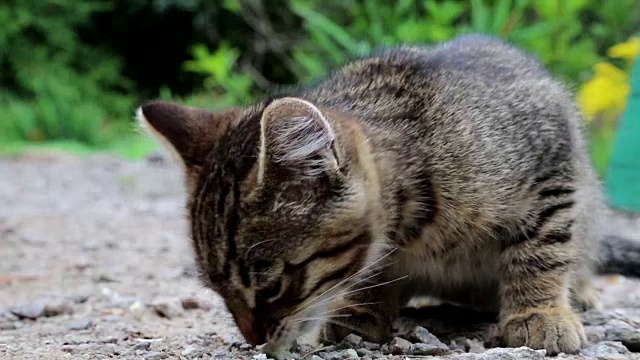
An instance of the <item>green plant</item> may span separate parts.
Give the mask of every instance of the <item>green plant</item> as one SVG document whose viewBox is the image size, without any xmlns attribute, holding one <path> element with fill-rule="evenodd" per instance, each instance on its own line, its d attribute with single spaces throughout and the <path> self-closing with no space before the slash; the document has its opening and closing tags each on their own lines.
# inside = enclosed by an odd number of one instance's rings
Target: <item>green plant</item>
<svg viewBox="0 0 640 360">
<path fill-rule="evenodd" d="M 83 43 L 78 34 L 78 29 L 88 24 L 93 13 L 107 10 L 106 2 L 61 0 L 13 0 L 0 3 L 0 142 L 20 140 L 39 141 L 58 139 L 72 139 L 91 145 L 105 144 L 111 135 L 127 125 L 133 103 L 132 98 L 124 93 L 129 83 L 120 75 L 120 63 L 106 52 Z"/>
<path fill-rule="evenodd" d="M 207 47 L 201 44 L 194 46 L 192 52 L 194 59 L 188 61 L 184 64 L 184 68 L 189 71 L 205 75 L 204 84 L 205 94 L 211 97 L 204 102 L 211 103 L 213 107 L 220 108 L 246 103 L 252 99 L 253 78 L 247 74 L 241 73 L 236 70 L 236 62 L 239 57 L 239 53 L 237 49 L 231 48 L 227 43 L 222 43 L 215 52 L 210 52 Z M 200 97 L 191 97 L 191 102 L 198 104 Z"/>
<path fill-rule="evenodd" d="M 381 0 L 357 0 L 327 3 L 323 1 L 290 0 L 290 9 L 304 20 L 304 26 L 310 40 L 300 42 L 292 52 L 297 66 L 295 72 L 299 77 L 307 79 L 324 74 L 328 62 L 334 67 L 348 58 L 379 47 L 403 43 L 418 43 L 427 44 L 446 40 L 458 34 L 477 32 L 491 34 L 511 41 L 535 54 L 557 75 L 574 84 L 578 84 L 589 76 L 592 66 L 603 58 L 599 53 L 614 42 L 619 41 L 633 31 L 639 20 L 640 5 L 634 0 L 613 1 L 575 0 L 558 1 L 552 0 L 473 0 L 468 2 L 448 0 L 403 0 L 392 2 Z"/>
</svg>

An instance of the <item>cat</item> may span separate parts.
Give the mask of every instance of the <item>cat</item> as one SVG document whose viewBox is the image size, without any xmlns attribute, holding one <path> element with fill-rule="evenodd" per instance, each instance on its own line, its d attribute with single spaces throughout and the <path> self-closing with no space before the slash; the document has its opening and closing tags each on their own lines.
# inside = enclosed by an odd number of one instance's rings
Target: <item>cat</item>
<svg viewBox="0 0 640 360">
<path fill-rule="evenodd" d="M 382 342 L 389 338 L 393 319 L 410 298 L 424 295 L 497 312 L 504 345 L 511 347 L 528 346 L 552 354 L 577 352 L 588 342 L 577 312 L 599 306 L 590 282 L 602 233 L 600 224 L 604 207 L 600 186 L 588 157 L 581 118 L 569 92 L 536 59 L 504 41 L 483 35 L 465 35 L 431 47 L 398 46 L 350 62 L 313 86 L 275 95 L 253 105 L 216 111 L 157 101 L 145 104 L 136 111 L 140 125 L 172 151 L 184 169 L 193 250 L 203 283 L 221 295 L 246 340 L 253 345 L 265 343 L 264 352 L 283 359 L 297 337 L 308 333 L 335 341 L 353 332 L 369 341 Z"/>
</svg>

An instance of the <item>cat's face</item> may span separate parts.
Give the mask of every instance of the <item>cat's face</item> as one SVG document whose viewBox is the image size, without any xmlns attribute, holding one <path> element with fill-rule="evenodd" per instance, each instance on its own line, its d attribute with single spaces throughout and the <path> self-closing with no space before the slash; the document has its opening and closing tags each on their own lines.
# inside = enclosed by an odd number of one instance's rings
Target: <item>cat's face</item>
<svg viewBox="0 0 640 360">
<path fill-rule="evenodd" d="M 293 98 L 283 98 L 257 108 L 214 113 L 162 103 L 150 104 L 140 109 L 139 117 L 145 126 L 176 150 L 185 168 L 189 193 L 189 207 L 194 250 L 203 282 L 221 295 L 247 341 L 253 344 L 267 343 L 271 352 L 285 352 L 295 338 L 331 317 L 332 311 L 340 306 L 342 296 L 367 274 L 366 267 L 378 256 L 371 229 L 376 191 L 364 149 L 357 139 L 357 131 L 344 124 L 330 124 L 324 113 L 308 102 Z"/>
</svg>

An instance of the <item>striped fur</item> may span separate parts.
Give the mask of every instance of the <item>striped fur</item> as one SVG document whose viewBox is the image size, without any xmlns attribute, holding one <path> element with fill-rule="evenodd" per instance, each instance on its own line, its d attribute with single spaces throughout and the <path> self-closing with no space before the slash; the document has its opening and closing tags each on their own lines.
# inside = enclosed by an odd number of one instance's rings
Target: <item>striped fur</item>
<svg viewBox="0 0 640 360">
<path fill-rule="evenodd" d="M 400 47 L 349 63 L 319 84 L 287 96 L 278 96 L 243 109 L 218 114 L 156 102 L 142 107 L 140 117 L 178 152 L 187 166 L 193 245 L 203 282 L 221 295 L 249 343 L 267 343 L 266 351 L 281 359 L 297 336 L 320 330 L 325 337 L 339 338 L 354 331 L 370 341 L 385 341 L 400 307 L 416 295 L 427 295 L 498 311 L 505 343 L 510 346 L 529 346 L 553 352 L 575 352 L 587 341 L 574 309 L 598 306 L 589 282 L 593 261 L 592 250 L 598 236 L 599 187 L 588 160 L 579 115 L 568 92 L 532 58 L 507 44 L 482 36 L 467 36 L 430 48 Z"/>
</svg>

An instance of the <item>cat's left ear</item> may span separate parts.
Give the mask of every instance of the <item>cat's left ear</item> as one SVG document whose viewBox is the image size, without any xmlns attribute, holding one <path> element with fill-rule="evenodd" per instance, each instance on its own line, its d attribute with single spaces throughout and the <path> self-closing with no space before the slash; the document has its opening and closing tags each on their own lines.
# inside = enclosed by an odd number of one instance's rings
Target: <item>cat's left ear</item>
<svg viewBox="0 0 640 360">
<path fill-rule="evenodd" d="M 167 102 L 157 101 L 145 104 L 137 109 L 136 116 L 140 127 L 157 140 L 183 165 L 187 179 L 187 186 L 192 187 L 195 183 L 206 157 L 214 147 L 218 140 L 236 120 L 242 116 L 243 110 L 239 108 L 234 108 L 215 112 L 200 108 L 189 107 Z"/>
<path fill-rule="evenodd" d="M 261 121 L 261 135 L 260 166 L 259 173 L 261 178 L 270 163 L 276 163 L 311 176 L 316 176 L 324 172 L 339 172 L 341 160 L 340 152 L 336 142 L 336 135 L 334 129 L 325 116 L 316 106 L 305 100 L 292 97 L 287 97 L 275 100 L 265 108 Z"/>
<path fill-rule="evenodd" d="M 143 105 L 137 109 L 136 116 L 140 127 L 159 141 L 165 148 L 178 157 L 183 164 L 188 167 L 197 167 L 202 165 L 206 157 L 220 137 L 234 120 L 241 116 L 242 110 L 234 108 L 215 112 L 200 108 L 195 108 L 162 101 L 155 101 Z"/>
</svg>

